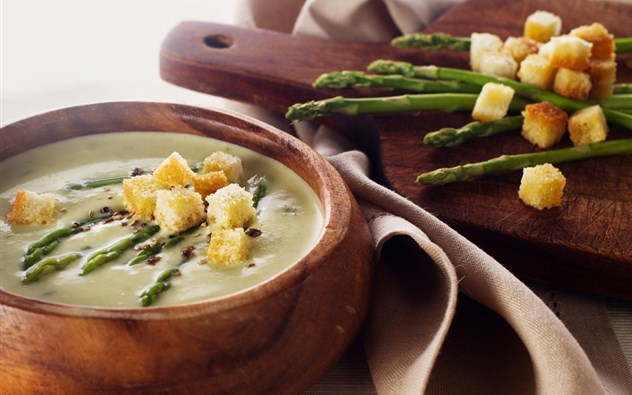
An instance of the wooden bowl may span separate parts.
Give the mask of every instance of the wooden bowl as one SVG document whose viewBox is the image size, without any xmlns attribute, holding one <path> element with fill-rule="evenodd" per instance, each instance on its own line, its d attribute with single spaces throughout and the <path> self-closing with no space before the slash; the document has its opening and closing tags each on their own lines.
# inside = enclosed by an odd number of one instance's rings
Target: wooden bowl
<svg viewBox="0 0 632 395">
<path fill-rule="evenodd" d="M 50 112 L 8 125 L 0 130 L 0 159 L 4 159 L 37 146 L 81 135 L 126 131 L 157 131 L 187 133 L 213 137 L 243 146 L 280 161 L 299 175 L 314 189 L 324 208 L 324 228 L 318 243 L 306 256 L 275 277 L 249 290 L 222 298 L 178 306 L 146 308 L 109 308 L 66 305 L 31 299 L 0 290 L 0 351 L 0 392 L 15 394 L 53 393 L 75 394 L 106 393 L 127 394 L 150 393 L 205 394 L 274 394 L 297 393 L 307 388 L 333 366 L 357 335 L 367 311 L 372 273 L 373 253 L 371 235 L 354 199 L 336 170 L 318 154 L 298 140 L 261 122 L 222 111 L 170 104 L 123 102 L 81 106 Z"/>
</svg>

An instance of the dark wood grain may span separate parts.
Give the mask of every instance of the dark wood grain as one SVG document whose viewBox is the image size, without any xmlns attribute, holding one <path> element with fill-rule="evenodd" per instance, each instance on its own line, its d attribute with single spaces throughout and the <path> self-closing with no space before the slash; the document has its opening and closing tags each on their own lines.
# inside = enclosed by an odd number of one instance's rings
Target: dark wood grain
<svg viewBox="0 0 632 395">
<path fill-rule="evenodd" d="M 564 164 L 559 166 L 568 180 L 562 207 L 550 210 L 539 211 L 522 204 L 517 195 L 521 172 L 439 187 L 421 187 L 413 182 L 417 174 L 435 168 L 488 159 L 501 154 L 537 151 L 517 134 L 500 136 L 449 149 L 437 149 L 424 146 L 421 139 L 427 132 L 448 126 L 459 126 L 471 121 L 468 114 L 447 114 L 435 112 L 415 113 L 373 117 L 379 144 L 378 160 L 386 183 L 397 192 L 438 216 L 496 257 L 518 276 L 610 296 L 632 299 L 632 158 L 628 156 Z M 385 92 L 357 90 L 315 90 L 310 83 L 321 73 L 335 70 L 354 69 L 363 70 L 373 59 L 386 58 L 464 68 L 468 67 L 468 54 L 443 51 L 428 53 L 394 48 L 387 43 L 370 44 L 334 42 L 292 36 L 261 30 L 251 30 L 206 23 L 183 23 L 172 31 L 165 40 L 161 55 L 161 74 L 165 80 L 192 89 L 255 104 L 282 113 L 293 103 L 338 95 L 361 96 Z M 504 37 L 521 34 L 524 19 L 536 9 L 545 9 L 556 13 L 563 18 L 563 33 L 579 25 L 600 21 L 617 37 L 632 36 L 632 5 L 584 0 L 561 2 L 530 0 L 511 2 L 499 0 L 470 0 L 453 7 L 429 27 L 428 31 L 440 31 L 467 36 L 473 31 L 488 31 Z M 204 43 L 204 38 L 213 35 L 229 36 L 231 45 L 224 49 L 212 48 Z M 632 71 L 619 62 L 618 81 L 632 82 Z M 627 137 L 630 133 L 613 127 L 610 138 Z M 325 122 L 344 123 L 348 120 L 328 118 Z M 561 146 L 571 145 L 566 137 Z M 339 130 L 344 133 L 351 129 L 343 127 Z"/>
<path fill-rule="evenodd" d="M 42 144 L 88 134 L 133 131 L 177 132 L 211 137 L 241 145 L 278 160 L 300 175 L 314 190 L 321 200 L 324 218 L 323 230 L 317 244 L 304 257 L 273 278 L 248 290 L 225 297 L 183 305 L 146 308 L 111 308 L 57 304 L 20 296 L 0 289 L 0 394 L 296 394 L 306 389 L 331 368 L 351 344 L 361 327 L 369 305 L 373 268 L 373 246 L 369 229 L 353 197 L 338 174 L 329 163 L 300 141 L 263 123 L 225 112 L 172 104 L 127 102 L 98 104 L 64 109 L 26 119 L 0 128 L 0 158 L 4 159 Z"/>
</svg>

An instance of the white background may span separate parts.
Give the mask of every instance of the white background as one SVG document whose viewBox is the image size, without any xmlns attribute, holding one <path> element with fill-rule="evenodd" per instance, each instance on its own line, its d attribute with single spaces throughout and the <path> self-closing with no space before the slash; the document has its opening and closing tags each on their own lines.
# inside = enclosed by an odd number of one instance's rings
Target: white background
<svg viewBox="0 0 632 395">
<path fill-rule="evenodd" d="M 123 100 L 163 101 L 222 107 L 222 100 L 211 96 L 177 87 L 161 80 L 159 76 L 159 52 L 162 41 L 171 29 L 181 21 L 190 20 L 229 23 L 234 21 L 238 2 L 233 0 L 114 0 L 102 1 L 80 0 L 0 0 L 1 23 L 0 72 L 0 124 L 5 125 L 19 119 L 56 108 L 96 102 Z"/>
</svg>

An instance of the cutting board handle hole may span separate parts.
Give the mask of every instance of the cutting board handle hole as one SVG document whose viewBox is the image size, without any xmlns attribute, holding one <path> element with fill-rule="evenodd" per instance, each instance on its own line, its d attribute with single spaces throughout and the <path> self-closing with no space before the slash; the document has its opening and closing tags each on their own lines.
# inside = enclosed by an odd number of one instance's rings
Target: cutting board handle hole
<svg viewBox="0 0 632 395">
<path fill-rule="evenodd" d="M 219 49 L 225 49 L 230 47 L 233 45 L 233 41 L 231 37 L 226 36 L 219 34 L 215 35 L 209 35 L 204 38 L 204 43 L 209 47 Z"/>
</svg>

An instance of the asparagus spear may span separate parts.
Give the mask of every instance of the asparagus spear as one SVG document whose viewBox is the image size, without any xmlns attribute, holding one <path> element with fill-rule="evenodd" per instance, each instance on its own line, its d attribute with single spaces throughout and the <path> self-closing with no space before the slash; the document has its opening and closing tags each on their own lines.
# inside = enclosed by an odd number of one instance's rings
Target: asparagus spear
<svg viewBox="0 0 632 395">
<path fill-rule="evenodd" d="M 454 68 L 431 66 L 415 66 L 410 63 L 384 60 L 377 60 L 370 64 L 368 70 L 380 74 L 400 74 L 408 77 L 463 81 L 481 86 L 489 82 L 500 83 L 512 88 L 517 95 L 534 102 L 547 101 L 566 111 L 575 111 L 592 105 L 592 103 L 580 101 L 561 96 L 553 92 L 541 89 L 512 80 Z M 604 114 L 609 122 L 623 127 L 632 131 L 632 116 L 622 112 L 603 108 Z"/>
<path fill-rule="evenodd" d="M 154 245 L 149 247 L 142 250 L 131 260 L 127 264 L 131 266 L 142 262 L 148 259 L 152 256 L 156 255 L 160 253 L 164 250 L 167 250 L 173 247 L 182 241 L 189 235 L 193 233 L 198 229 L 199 229 L 200 225 L 196 225 L 189 228 L 170 238 L 167 242 Z"/>
<path fill-rule="evenodd" d="M 200 225 L 195 225 L 181 232 L 177 235 L 171 238 L 164 244 L 163 249 L 163 250 L 167 250 L 174 247 L 176 245 L 185 239 L 185 237 L 193 233 L 199 229 Z"/>
<path fill-rule="evenodd" d="M 360 71 L 342 71 L 323 74 L 314 81 L 313 86 L 317 88 L 336 88 L 336 89 L 353 87 L 372 88 L 400 89 L 426 93 L 479 93 L 481 89 L 480 86 L 470 84 L 458 81 L 435 81 L 404 77 L 400 75 L 368 75 Z"/>
<path fill-rule="evenodd" d="M 599 100 L 598 102 L 601 107 L 605 109 L 619 110 L 632 109 L 632 94 L 618 94 Z"/>
<path fill-rule="evenodd" d="M 138 254 L 128 262 L 128 266 L 132 266 L 147 260 L 152 256 L 156 255 L 162 251 L 164 243 L 160 244 L 157 244 L 153 246 L 148 247 L 138 252 Z"/>
<path fill-rule="evenodd" d="M 338 114 L 354 115 L 396 112 L 433 110 L 449 112 L 462 111 L 471 111 L 477 99 L 478 94 L 456 93 L 437 93 L 435 94 L 411 94 L 387 97 L 345 98 L 340 96 L 318 101 L 311 101 L 304 103 L 298 103 L 291 106 L 286 114 L 287 118 L 293 121 L 309 120 L 323 115 Z M 514 97 L 510 106 L 510 111 L 521 111 L 528 102 L 518 97 Z"/>
<path fill-rule="evenodd" d="M 138 232 L 120 240 L 112 245 L 101 249 L 91 255 L 81 269 L 81 275 L 86 275 L 105 263 L 113 260 L 117 258 L 126 250 L 147 239 L 160 230 L 159 225 L 148 225 Z"/>
<path fill-rule="evenodd" d="M 629 38 L 615 38 L 614 43 L 615 41 L 615 52 L 618 53 L 628 53 L 632 52 L 632 37 L 627 37 Z"/>
<path fill-rule="evenodd" d="M 170 286 L 170 280 L 173 275 L 177 275 L 181 272 L 178 267 L 167 269 L 159 274 L 155 281 L 149 285 L 141 292 L 140 296 L 140 300 L 143 307 L 150 306 L 159 296 L 163 292 L 167 290 Z"/>
<path fill-rule="evenodd" d="M 87 181 L 83 183 L 79 184 L 70 184 L 66 187 L 73 190 L 92 189 L 104 186 L 118 184 L 122 183 L 124 179 L 134 177 L 139 175 L 146 174 L 145 170 L 139 168 L 135 168 L 129 176 L 120 176 L 95 180 Z M 197 164 L 189 167 L 196 173 L 202 168 L 202 164 Z"/>
<path fill-rule="evenodd" d="M 67 187 L 70 189 L 74 190 L 91 189 L 111 185 L 122 183 L 125 178 L 129 178 L 129 176 L 119 176 L 121 177 L 116 177 L 100 179 L 88 181 L 81 184 L 69 184 Z"/>
<path fill-rule="evenodd" d="M 413 33 L 404 35 L 394 38 L 391 42 L 392 45 L 402 48 L 415 48 L 427 51 L 431 51 L 444 49 L 458 51 L 469 51 L 471 43 L 470 37 L 456 37 L 446 33 L 436 33 L 432 34 L 422 33 Z"/>
<path fill-rule="evenodd" d="M 261 200 L 267 195 L 268 189 L 268 183 L 269 185 L 268 177 L 256 175 L 249 179 L 248 182 L 250 188 L 248 189 L 253 190 L 252 195 L 253 193 L 253 207 L 257 208 Z"/>
<path fill-rule="evenodd" d="M 437 147 L 449 147 L 459 145 L 466 141 L 479 137 L 485 137 L 504 132 L 520 129 L 523 123 L 524 117 L 520 115 L 516 115 L 489 122 L 481 122 L 475 121 L 467 124 L 459 129 L 453 128 L 443 128 L 437 131 L 426 134 L 423 140 L 425 144 Z"/>
<path fill-rule="evenodd" d="M 50 257 L 40 261 L 27 269 L 22 278 L 22 283 L 27 284 L 35 281 L 39 279 L 43 276 L 54 271 L 62 270 L 64 268 L 70 263 L 78 259 L 82 256 L 80 253 L 75 252 L 55 257 Z"/>
<path fill-rule="evenodd" d="M 487 161 L 456 166 L 451 168 L 442 168 L 418 175 L 416 182 L 425 185 L 437 185 L 466 180 L 474 177 L 505 172 L 545 163 L 560 163 L 577 160 L 606 156 L 632 154 L 632 139 L 620 139 L 574 147 L 530 153 L 500 156 Z"/>
<path fill-rule="evenodd" d="M 60 239 L 65 238 L 83 231 L 88 227 L 98 223 L 112 216 L 110 212 L 108 215 L 88 219 L 80 222 L 76 222 L 71 226 L 55 230 L 45 235 L 43 238 L 29 246 L 23 259 L 23 270 L 27 269 L 56 248 L 60 243 Z"/>
<path fill-rule="evenodd" d="M 459 51 L 469 51 L 471 43 L 470 37 L 457 37 L 444 33 L 413 33 L 396 37 L 391 41 L 392 45 L 402 48 L 416 48 L 427 51 L 439 50 L 443 49 Z M 615 38 L 615 53 L 627 53 L 632 52 L 632 38 Z"/>
<path fill-rule="evenodd" d="M 613 95 L 626 94 L 632 94 L 632 84 L 628 83 L 618 83 L 620 84 L 615 84 L 613 90 Z"/>
</svg>

